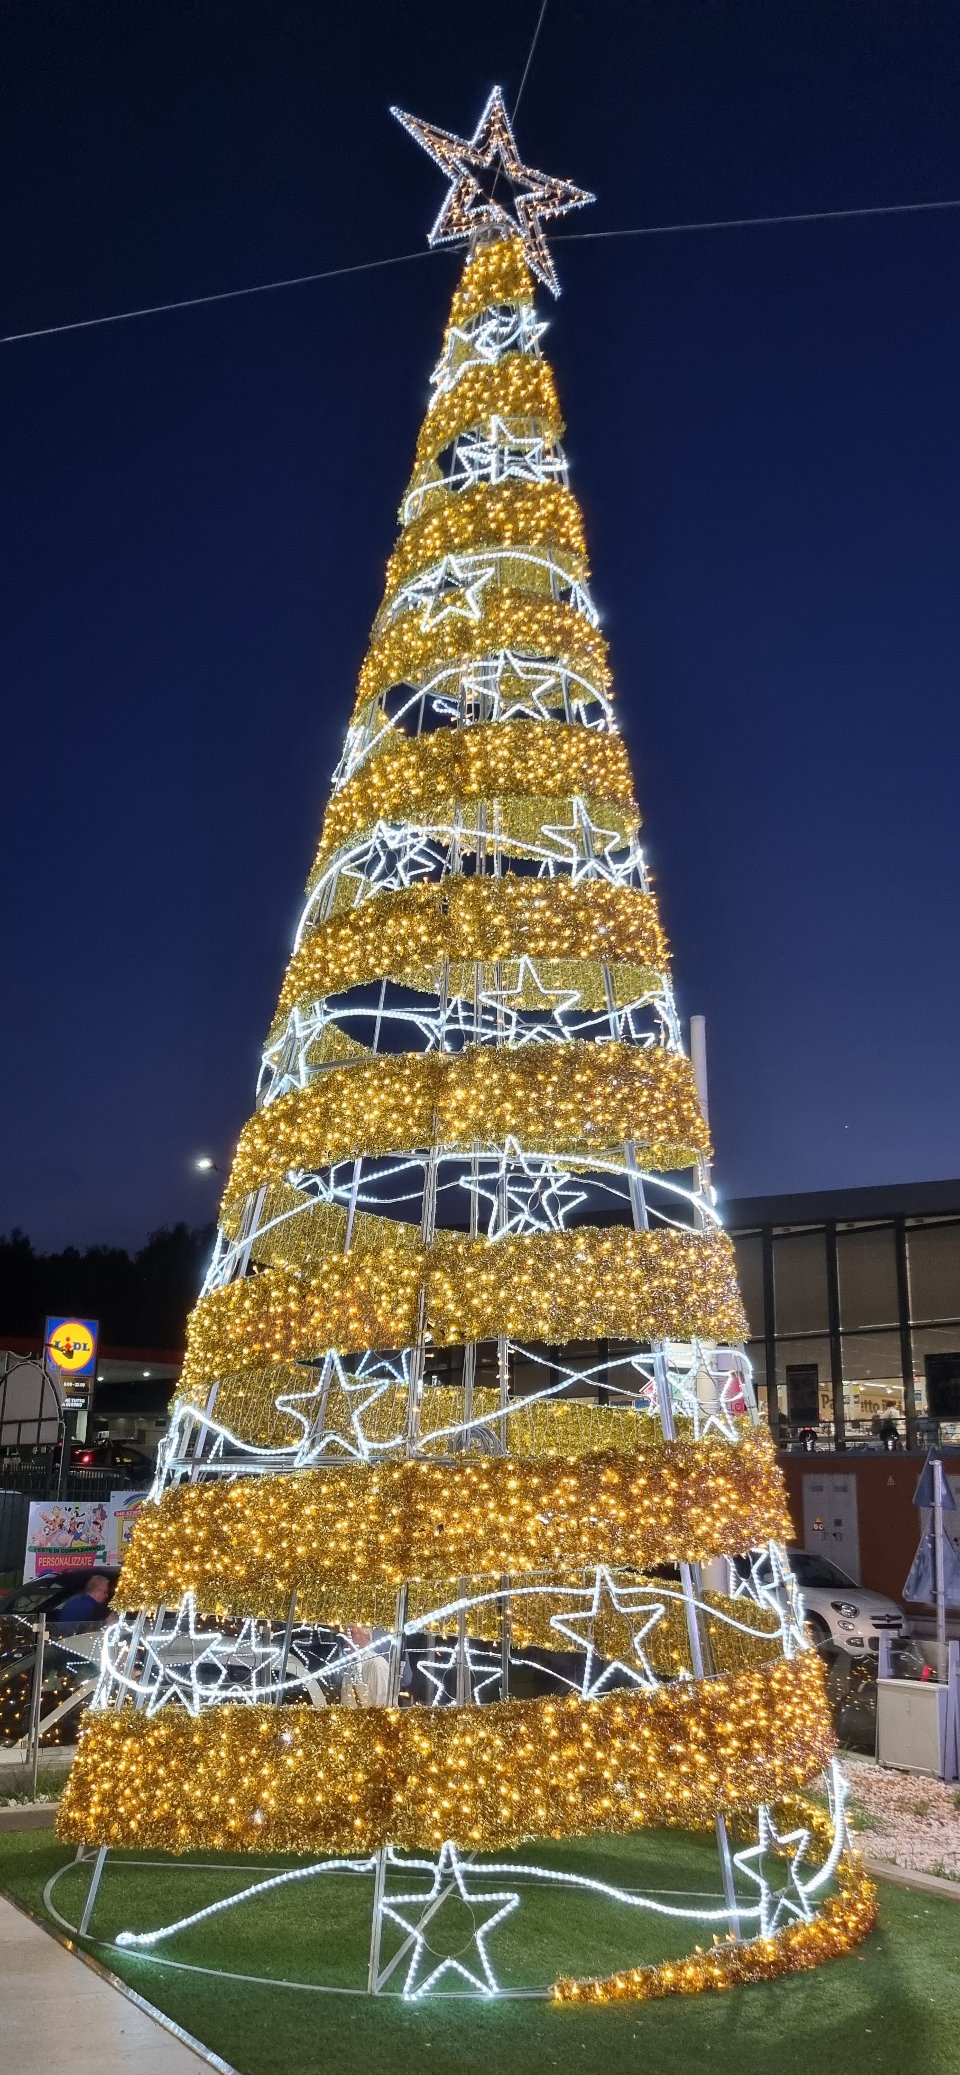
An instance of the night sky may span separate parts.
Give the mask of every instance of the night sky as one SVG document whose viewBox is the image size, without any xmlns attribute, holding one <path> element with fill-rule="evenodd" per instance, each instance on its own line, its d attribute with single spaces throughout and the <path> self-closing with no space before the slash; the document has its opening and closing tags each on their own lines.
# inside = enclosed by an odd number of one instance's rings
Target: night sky
<svg viewBox="0 0 960 2075">
<path fill-rule="evenodd" d="M 564 289 L 548 339 L 656 875 L 675 952 L 681 1011 L 707 1014 L 718 1183 L 727 1195 L 926 1178 L 960 1173 L 957 638 L 960 211 L 954 214 L 553 246 Z M 245 1117 L 381 582 L 459 259 L 452 254 L 286 292 L 0 347 L 4 429 L 2 581 L 4 1090 L 0 1228 L 22 1225 L 38 1244 L 140 1241 L 157 1224 L 212 1215 L 217 1187 L 190 1169 L 200 1150 L 225 1161 Z M 440 174 L 387 115 L 390 102 L 465 133 L 495 81 L 516 95 L 540 0 L 487 0 L 483 7 L 304 0 L 7 0 L 2 10 L 4 256 L 0 331 L 7 332 L 418 250 L 443 194 Z M 960 196 L 960 13 L 955 0 L 550 1 L 517 124 L 525 157 L 598 192 L 575 231 Z"/>
</svg>

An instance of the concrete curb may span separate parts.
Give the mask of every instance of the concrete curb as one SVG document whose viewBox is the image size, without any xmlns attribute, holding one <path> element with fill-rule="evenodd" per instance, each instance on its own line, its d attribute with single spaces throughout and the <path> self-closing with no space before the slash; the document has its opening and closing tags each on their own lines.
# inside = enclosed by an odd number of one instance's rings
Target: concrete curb
<svg viewBox="0 0 960 2075">
<path fill-rule="evenodd" d="M 23 1803 L 15 1803 L 0 1807 L 0 1831 L 22 1831 L 54 1828 L 59 1803 L 38 1801 Z"/>
<path fill-rule="evenodd" d="M 864 1851 L 860 1845 L 865 1868 L 871 1878 L 883 1881 L 922 1893 L 927 1893 L 960 1904 L 960 1882 L 900 1866 L 892 1862 L 874 1858 Z"/>
</svg>

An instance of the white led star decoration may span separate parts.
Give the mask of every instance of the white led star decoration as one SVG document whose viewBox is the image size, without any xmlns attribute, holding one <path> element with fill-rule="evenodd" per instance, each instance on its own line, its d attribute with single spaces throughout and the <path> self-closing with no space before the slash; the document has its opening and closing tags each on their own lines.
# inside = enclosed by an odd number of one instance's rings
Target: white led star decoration
<svg viewBox="0 0 960 2075">
<path fill-rule="evenodd" d="M 341 863 L 338 876 L 357 881 L 357 904 L 376 893 L 407 888 L 421 878 L 438 876 L 445 862 L 445 851 L 416 825 L 390 823 L 380 819 L 364 844 L 355 846 Z"/>
<path fill-rule="evenodd" d="M 405 1406 L 411 1383 L 410 1352 L 404 1349 L 396 1358 L 372 1353 L 363 1356 L 353 1369 L 348 1369 L 340 1356 L 333 1352 L 329 1357 L 333 1379 L 349 1405 L 349 1433 L 325 1424 L 306 1443 L 299 1458 L 299 1462 L 310 1462 L 343 1454 L 358 1460 L 368 1460 L 378 1444 L 364 1429 L 364 1418 L 390 1392 L 396 1396 L 398 1404 Z M 278 1400 L 278 1410 L 293 1409 L 289 1404 Z"/>
<path fill-rule="evenodd" d="M 441 1848 L 429 1893 L 405 1893 L 382 1899 L 381 1914 L 396 1924 L 414 1944 L 402 1994 L 405 2001 L 419 2000 L 450 1973 L 458 1976 L 485 1997 L 498 1994 L 498 1987 L 485 1945 L 492 1931 L 520 1906 L 518 1892 L 468 1891 L 464 1877 L 464 1868 L 455 1844 L 448 1842 Z M 453 1898 L 466 1905 L 473 1918 L 472 1936 L 457 1955 L 440 1953 L 429 1944 L 428 1927 L 436 1920 L 446 1900 Z M 475 1955 L 475 1964 L 467 1964 L 464 1954 Z"/>
<path fill-rule="evenodd" d="M 473 1643 L 465 1636 L 462 1646 L 457 1642 L 439 1643 L 429 1656 L 420 1657 L 418 1667 L 433 1690 L 428 1704 L 432 1707 L 451 1705 L 453 1698 L 449 1687 L 450 1674 L 455 1673 L 461 1656 L 467 1670 L 469 1698 L 476 1704 L 483 1704 L 485 1699 L 498 1697 L 502 1676 L 501 1653 L 487 1646 Z"/>
<path fill-rule="evenodd" d="M 499 1240 L 512 1235 L 566 1230 L 566 1219 L 587 1197 L 587 1192 L 577 1186 L 570 1174 L 547 1155 L 526 1153 L 515 1138 L 508 1136 L 494 1166 L 487 1169 L 481 1178 L 466 1173 L 461 1176 L 461 1186 L 490 1205 L 486 1230 L 489 1240 Z"/>
<path fill-rule="evenodd" d="M 780 1623 L 784 1655 L 791 1659 L 800 1650 L 810 1647 L 805 1629 L 802 1602 L 786 1554 L 778 1544 L 772 1542 L 749 1558 L 749 1569 L 742 1573 L 732 1561 L 728 1565 L 731 1599 L 746 1599 L 775 1614 Z"/>
<path fill-rule="evenodd" d="M 700 1440 L 713 1431 L 732 1443 L 737 1440 L 737 1429 L 730 1401 L 735 1402 L 740 1390 L 739 1381 L 729 1369 L 722 1369 L 719 1375 L 709 1353 L 694 1341 L 688 1349 L 675 1343 L 667 1345 L 666 1354 L 668 1382 L 674 1413 L 691 1421 L 695 1440 Z"/>
<path fill-rule="evenodd" d="M 568 874 L 573 884 L 590 879 L 602 878 L 616 884 L 628 883 L 636 868 L 637 856 L 636 845 L 627 844 L 621 831 L 594 822 L 584 799 L 574 796 L 572 803 L 572 814 L 570 823 L 543 824 L 542 835 L 550 839 L 558 858 L 568 869 Z"/>
<path fill-rule="evenodd" d="M 539 320 L 531 303 L 517 307 L 510 306 L 485 313 L 472 327 L 451 326 L 447 334 L 444 351 L 431 376 L 431 385 L 438 396 L 449 393 L 471 367 L 495 365 L 506 352 L 516 352 L 532 356 L 548 326 Z"/>
<path fill-rule="evenodd" d="M 472 139 L 464 139 L 394 108 L 390 110 L 447 175 L 451 185 L 428 237 L 431 244 L 460 242 L 487 228 L 508 237 L 520 235 L 529 266 L 557 296 L 559 285 L 543 232 L 541 219 L 557 217 L 594 200 L 595 196 L 571 183 L 521 163 L 500 87 L 493 88 Z"/>
<path fill-rule="evenodd" d="M 477 569 L 454 555 L 446 555 L 441 563 L 405 587 L 399 594 L 394 606 L 397 611 L 413 606 L 423 606 L 420 627 L 425 632 L 449 617 L 460 617 L 477 622 L 483 617 L 482 590 L 495 576 L 493 564 Z"/>
<path fill-rule="evenodd" d="M 501 1021 L 503 1041 L 519 1045 L 541 1041 L 566 1042 L 570 1034 L 564 1024 L 564 1017 L 578 1007 L 581 997 L 578 989 L 554 989 L 545 985 L 533 960 L 524 954 L 518 961 L 515 984 L 482 990 L 478 997 L 478 1008 L 492 1010 Z M 530 1025 L 521 1020 L 527 1014 L 537 1019 Z"/>
<path fill-rule="evenodd" d="M 596 1572 L 590 1603 L 583 1611 L 551 1616 L 550 1627 L 586 1654 L 580 1696 L 586 1700 L 595 1699 L 606 1690 L 615 1673 L 624 1674 L 633 1686 L 649 1691 L 658 1687 L 659 1682 L 643 1647 L 644 1638 L 660 1623 L 665 1613 L 665 1602 L 653 1597 L 649 1589 L 619 1585 L 607 1567 L 599 1566 Z M 598 1676 L 594 1673 L 598 1655 L 593 1641 L 594 1625 L 606 1601 L 611 1611 L 629 1620 L 640 1615 L 644 1616 L 633 1635 L 632 1643 L 636 1664 L 628 1664 L 621 1660 L 607 1661 Z"/>
<path fill-rule="evenodd" d="M 800 1878 L 799 1869 L 806 1855 L 812 1833 L 804 1827 L 783 1835 L 777 1832 L 768 1808 L 762 1804 L 758 1810 L 758 1844 L 734 1854 L 734 1863 L 741 1873 L 759 1889 L 760 1937 L 772 1937 L 787 1919 L 810 1922 L 813 1915 L 805 1884 Z M 779 1869 L 777 1877 L 769 1879 L 764 1869 L 764 1862 L 776 1857 Z M 790 1863 L 784 1869 L 784 1858 Z"/>
<path fill-rule="evenodd" d="M 256 1621 L 247 1618 L 236 1637 L 198 1629 L 194 1594 L 186 1593 L 170 1630 L 156 1632 L 144 1641 L 145 1664 L 144 1687 L 150 1686 L 146 1711 L 151 1717 L 172 1703 L 183 1706 L 191 1716 L 198 1716 L 203 1708 L 229 1701 L 249 1703 L 260 1697 L 282 1657 L 281 1645 L 259 1638 Z M 231 1676 L 231 1668 L 239 1665 L 250 1672 L 249 1680 Z M 113 1677 L 122 1676 L 118 1661 L 109 1666 Z"/>
<path fill-rule="evenodd" d="M 543 483 L 566 477 L 567 463 L 557 444 L 541 434 L 524 435 L 514 432 L 503 418 L 495 414 L 486 422 L 486 430 L 460 435 L 456 445 L 450 480 L 466 490 L 477 484 L 511 479 Z"/>
</svg>

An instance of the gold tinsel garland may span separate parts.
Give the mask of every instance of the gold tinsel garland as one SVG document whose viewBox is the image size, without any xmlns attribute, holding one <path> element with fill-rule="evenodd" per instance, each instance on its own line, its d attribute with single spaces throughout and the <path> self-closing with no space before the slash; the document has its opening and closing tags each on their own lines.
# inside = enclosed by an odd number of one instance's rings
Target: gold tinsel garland
<svg viewBox="0 0 960 2075">
<path fill-rule="evenodd" d="M 323 1581 L 375 1584 L 458 1574 L 523 1574 L 600 1564 L 648 1566 L 736 1553 L 792 1532 L 781 1476 L 769 1438 L 753 1428 L 735 1445 L 715 1440 L 669 1443 L 649 1459 L 610 1452 L 576 1458 L 464 1457 L 453 1465 L 422 1458 L 394 1458 L 376 1466 L 354 1463 L 317 1470 L 177 1486 L 140 1509 L 123 1568 L 116 1604 L 132 1608 L 173 1602 L 190 1590 L 204 1611 L 239 1607 L 271 1619 L 287 1607 L 292 1592 L 305 1593 Z"/>
<path fill-rule="evenodd" d="M 657 1452 L 664 1443 L 659 1420 L 642 1409 L 596 1405 L 584 1399 L 557 1399 L 528 1403 L 514 1398 L 503 1428 L 511 1455 L 526 1459 L 549 1454 L 578 1455 L 610 1449 L 629 1454 Z M 227 1373 L 220 1379 L 213 1417 L 247 1446 L 270 1448 L 289 1446 L 303 1438 L 303 1422 L 276 1408 L 279 1395 L 300 1394 L 307 1413 L 303 1369 L 292 1364 L 259 1365 Z M 428 1383 L 422 1405 L 419 1449 L 450 1454 L 450 1436 L 432 1443 L 425 1437 L 460 1423 L 466 1416 L 464 1386 Z M 385 1391 L 363 1414 L 363 1430 L 373 1448 L 404 1434 L 408 1397 L 405 1386 Z M 481 1386 L 472 1393 L 472 1417 L 490 1421 L 493 1432 L 499 1432 L 499 1390 Z M 209 1382 L 197 1375 L 179 1383 L 173 1408 L 189 1405 L 202 1412 L 209 1396 Z M 327 1428 L 350 1434 L 351 1401 L 333 1384 L 328 1403 Z M 679 1421 L 678 1438 L 687 1438 L 686 1425 Z"/>
<path fill-rule="evenodd" d="M 624 1969 L 607 1977 L 579 1980 L 563 1977 L 553 1986 L 552 1999 L 557 2005 L 594 2006 L 612 2001 L 642 2001 L 725 1990 L 767 1981 L 814 1968 L 826 1961 L 845 1956 L 868 1936 L 877 1919 L 876 1888 L 866 1875 L 859 1853 L 846 1847 L 836 1867 L 837 1892 L 827 1898 L 811 1921 L 789 1923 L 773 1936 L 742 1941 L 718 1940 L 708 1949 L 697 1947 L 687 1957 Z M 815 1831 L 823 1825 L 822 1811 L 798 1797 L 791 1797 L 782 1820 L 798 1822 Z"/>
<path fill-rule="evenodd" d="M 425 819 L 438 801 L 475 802 L 506 795 L 519 799 L 525 794 L 568 802 L 576 795 L 623 808 L 631 827 L 640 825 L 628 755 L 621 737 L 565 722 L 517 720 L 508 724 L 487 722 L 462 729 L 442 729 L 417 737 L 388 734 L 378 754 L 358 770 L 330 800 L 325 814 L 319 849 L 308 883 L 312 885 L 329 857 L 347 841 L 380 819 L 401 816 L 404 821 Z M 557 821 L 573 820 L 569 807 Z"/>
<path fill-rule="evenodd" d="M 505 650 L 575 669 L 599 690 L 607 690 L 611 681 L 604 636 L 581 611 L 563 601 L 533 596 L 521 590 L 490 584 L 480 592 L 480 618 L 449 614 L 423 628 L 422 614 L 406 613 L 373 638 L 358 679 L 355 714 L 364 713 L 374 695 L 402 683 L 418 684 L 445 663 L 473 662 Z"/>
<path fill-rule="evenodd" d="M 507 237 L 477 247 L 467 258 L 451 305 L 449 328 L 462 327 L 472 317 L 496 304 L 533 304 L 535 293 L 534 281 L 526 262 L 523 241 L 516 237 Z"/>
<path fill-rule="evenodd" d="M 597 961 L 641 967 L 656 975 L 668 969 L 668 950 L 654 895 L 600 880 L 544 879 L 510 875 L 499 879 L 483 876 L 454 877 L 375 895 L 359 907 L 330 917 L 308 932 L 290 961 L 280 994 L 274 1027 L 296 1006 L 388 975 L 413 986 L 446 958 L 454 964 L 499 963 L 520 958 Z"/>
<path fill-rule="evenodd" d="M 560 439 L 564 429 L 552 369 L 546 360 L 522 353 L 506 352 L 495 364 L 470 367 L 451 390 L 436 393 L 421 427 L 416 449 L 416 466 L 435 458 L 455 437 L 496 417 L 508 420 L 535 420 L 537 433 L 547 439 Z"/>
<path fill-rule="evenodd" d="M 329 1254 L 301 1273 L 275 1266 L 201 1297 L 190 1318 L 183 1380 L 188 1388 L 252 1363 L 289 1361 L 333 1350 L 344 1354 L 412 1345 L 420 1323 L 438 1348 L 498 1337 L 559 1343 L 587 1339 L 711 1339 L 739 1343 L 747 1336 L 731 1243 L 725 1233 L 697 1234 L 670 1229 L 587 1228 L 506 1238 L 492 1243 L 440 1232 L 428 1248 L 420 1243 L 418 1227 L 396 1226 L 397 1243 L 362 1256 Z M 420 1322 L 420 1290 L 425 1294 L 425 1313 Z"/>
<path fill-rule="evenodd" d="M 227 1203 L 294 1168 L 314 1169 L 357 1155 L 407 1152 L 435 1143 L 453 1148 L 500 1142 L 512 1134 L 526 1150 L 597 1151 L 634 1139 L 642 1164 L 661 1170 L 693 1166 L 697 1152 L 709 1154 L 709 1141 L 690 1064 L 683 1055 L 615 1043 L 469 1049 L 459 1054 L 428 1053 L 377 1056 L 362 1064 L 331 1068 L 306 1088 L 293 1090 L 255 1113 L 241 1134 L 226 1190 Z"/>
<path fill-rule="evenodd" d="M 562 484 L 509 481 L 496 484 L 479 483 L 464 492 L 451 491 L 406 527 L 387 565 L 384 598 L 385 603 L 413 576 L 450 555 L 507 547 L 538 549 L 555 548 L 564 551 L 568 573 L 586 579 L 586 551 L 581 510 L 573 493 Z"/>
<path fill-rule="evenodd" d="M 211 1707 L 196 1718 L 167 1710 L 152 1717 L 126 1709 L 88 1714 L 56 1826 L 62 1841 L 176 1852 L 233 1846 L 264 1853 L 436 1849 L 447 1839 L 466 1849 L 505 1848 L 532 1838 L 629 1833 L 651 1825 L 696 1826 L 721 1813 L 771 1802 L 814 1779 L 831 1754 L 832 1738 L 820 1659 L 813 1650 L 753 1673 L 677 1683 L 650 1693 L 613 1694 L 595 1701 L 545 1700 L 445 1709 Z"/>
</svg>

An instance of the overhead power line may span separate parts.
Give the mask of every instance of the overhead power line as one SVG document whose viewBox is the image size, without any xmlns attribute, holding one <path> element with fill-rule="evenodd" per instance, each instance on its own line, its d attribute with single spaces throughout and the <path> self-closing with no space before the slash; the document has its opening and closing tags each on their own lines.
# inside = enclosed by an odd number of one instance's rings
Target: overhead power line
<svg viewBox="0 0 960 2075">
<path fill-rule="evenodd" d="M 0 344 L 11 344 L 229 301 L 398 266 L 432 256 L 434 248 L 422 247 L 415 252 L 268 281 L 258 284 L 154 304 L 124 311 L 1 335 Z M 911 215 L 960 210 L 960 198 L 756 216 L 733 219 L 716 219 L 643 226 L 630 228 L 556 234 L 556 241 L 590 242 L 649 237 Z"/>
</svg>

